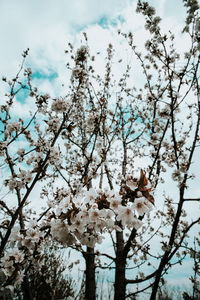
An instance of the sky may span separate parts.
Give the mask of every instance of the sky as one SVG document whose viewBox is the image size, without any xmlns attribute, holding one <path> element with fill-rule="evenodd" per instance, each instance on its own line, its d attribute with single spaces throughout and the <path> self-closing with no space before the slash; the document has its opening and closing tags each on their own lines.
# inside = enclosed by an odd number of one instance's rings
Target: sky
<svg viewBox="0 0 200 300">
<path fill-rule="evenodd" d="M 0 79 L 4 76 L 11 78 L 16 75 L 22 60 L 21 54 L 28 48 L 30 49 L 28 57 L 25 64 L 33 69 L 34 75 L 34 81 L 42 93 L 49 93 L 52 97 L 61 96 L 66 93 L 66 89 L 63 89 L 63 84 L 66 84 L 70 77 L 66 67 L 67 58 L 65 52 L 69 41 L 77 48 L 83 39 L 82 32 L 87 32 L 90 49 L 93 54 L 99 51 L 105 52 L 108 45 L 111 42 L 117 50 L 118 55 L 127 61 L 130 56 L 128 52 L 125 48 L 120 50 L 117 29 L 121 29 L 124 32 L 133 32 L 135 41 L 141 50 L 144 49 L 144 41 L 146 34 L 144 27 L 144 17 L 135 13 L 136 5 L 136 0 L 76 0 L 72 1 L 68 0 L 61 0 L 57 1 L 53 0 L 0 0 Z M 158 13 L 163 19 L 162 26 L 164 30 L 172 29 L 179 32 L 184 19 L 184 10 L 181 0 L 152 0 L 148 2 L 155 7 Z M 28 116 L 29 108 L 26 104 L 23 106 L 18 102 L 15 108 L 16 111 L 23 112 Z M 5 85 L 0 80 L 0 97 L 2 98 L 5 93 Z M 185 43 L 180 39 L 177 46 L 180 48 L 184 48 Z M 137 78 L 139 81 L 141 74 L 137 73 Z M 98 68 L 101 68 L 102 63 L 98 63 Z M 103 68 L 99 72 L 103 74 Z M 120 70 L 115 70 L 117 74 Z M 23 94 L 21 100 L 23 103 Z"/>
<path fill-rule="evenodd" d="M 108 42 L 113 39 L 113 29 L 120 27 L 128 31 L 137 31 L 142 29 L 141 16 L 134 13 L 136 1 L 130 0 L 76 0 L 72 1 L 68 0 L 61 0 L 57 1 L 53 0 L 0 0 L 0 63 L 2 75 L 13 74 L 16 70 L 19 63 L 21 53 L 28 48 L 30 48 L 30 58 L 31 64 L 41 69 L 45 72 L 56 71 L 60 71 L 64 65 L 65 59 L 64 51 L 68 42 L 76 43 L 80 38 L 80 32 L 87 31 L 90 37 L 90 44 L 96 47 L 102 48 L 106 47 Z M 183 17 L 181 0 L 154 0 L 149 1 L 157 10 L 160 16 L 165 18 L 167 23 L 173 26 L 174 22 L 178 24 Z M 179 13 L 174 14 L 177 10 Z"/>
<path fill-rule="evenodd" d="M 143 17 L 135 13 L 136 0 L 39 0 L 0 0 L 0 78 L 3 76 L 13 77 L 16 73 L 22 59 L 21 55 L 24 50 L 30 47 L 30 53 L 26 63 L 34 69 L 34 81 L 38 81 L 42 90 L 47 91 L 54 96 L 62 91 L 62 85 L 66 80 L 67 73 L 66 68 L 66 56 L 64 52 L 67 46 L 68 42 L 78 46 L 82 37 L 82 31 L 87 32 L 90 47 L 93 52 L 104 51 L 109 43 L 113 43 L 118 51 L 118 44 L 117 29 L 121 29 L 124 32 L 132 31 L 137 42 L 141 49 L 144 48 L 144 38 L 145 34 Z M 178 34 L 184 21 L 184 10 L 181 0 L 152 0 L 148 2 L 154 6 L 163 20 L 162 28 L 167 30 L 171 28 L 175 30 Z M 184 49 L 185 42 L 180 38 L 178 47 Z M 3 92 L 2 85 L 0 81 L 0 96 Z M 18 104 L 19 111 L 21 111 L 22 104 Z M 120 54 L 126 55 L 124 51 Z M 173 281 L 176 276 L 174 274 Z"/>
</svg>

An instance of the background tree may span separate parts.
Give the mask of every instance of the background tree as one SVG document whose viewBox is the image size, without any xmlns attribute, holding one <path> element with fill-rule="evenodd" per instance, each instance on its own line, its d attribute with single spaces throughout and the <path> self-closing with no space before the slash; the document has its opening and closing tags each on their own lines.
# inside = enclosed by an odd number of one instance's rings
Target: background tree
<svg viewBox="0 0 200 300">
<path fill-rule="evenodd" d="M 72 299 L 76 298 L 75 294 L 77 289 L 75 286 L 75 283 L 69 274 L 70 269 L 66 271 L 67 262 L 63 260 L 61 255 L 58 256 L 58 250 L 54 249 L 48 249 L 44 255 L 44 264 L 40 270 L 37 265 L 36 267 L 32 265 L 27 272 L 27 278 L 29 282 L 30 292 L 32 299 Z M 24 284 L 14 291 L 13 299 L 29 299 L 26 294 Z"/>
</svg>

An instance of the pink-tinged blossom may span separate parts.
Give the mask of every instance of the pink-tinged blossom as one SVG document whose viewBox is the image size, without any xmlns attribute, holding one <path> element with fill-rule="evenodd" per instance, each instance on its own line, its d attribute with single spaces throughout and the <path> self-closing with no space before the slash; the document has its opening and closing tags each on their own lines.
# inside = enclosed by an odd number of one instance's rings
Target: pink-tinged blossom
<svg viewBox="0 0 200 300">
<path fill-rule="evenodd" d="M 100 219 L 100 211 L 96 208 L 91 208 L 91 210 L 90 208 L 88 212 L 89 214 L 89 220 L 92 221 L 97 221 L 98 219 L 99 217 Z"/>
<path fill-rule="evenodd" d="M 153 206 L 146 198 L 142 197 L 140 198 L 136 198 L 134 202 L 133 206 L 139 215 L 140 216 L 144 215 L 144 214 L 149 212 L 152 208 Z"/>
<path fill-rule="evenodd" d="M 131 231 L 133 227 L 134 228 L 137 230 L 143 225 L 143 222 L 136 217 L 138 216 L 133 215 L 135 216 L 131 219 L 130 223 L 127 223 L 127 229 L 128 227 Z"/>
<path fill-rule="evenodd" d="M 91 201 L 93 201 L 99 196 L 95 189 L 94 188 L 90 188 L 89 191 L 86 191 L 85 196 L 85 203 L 91 203 Z"/>
<path fill-rule="evenodd" d="M 21 263 L 24 259 L 24 254 L 18 250 L 14 249 L 16 250 L 13 250 L 12 255 L 14 258 L 15 263 Z"/>
<path fill-rule="evenodd" d="M 73 232 L 77 233 L 75 232 L 77 232 L 81 234 L 83 234 L 86 228 L 86 224 L 82 221 L 82 219 L 76 216 L 76 217 L 71 219 L 70 231 Z"/>
<path fill-rule="evenodd" d="M 118 208 L 121 204 L 121 198 L 118 194 L 118 196 L 108 199 L 108 200 L 110 203 L 110 209 L 111 209 L 115 212 L 119 211 L 118 210 Z"/>
<path fill-rule="evenodd" d="M 87 227 L 88 222 L 89 223 L 88 217 L 88 213 L 87 211 L 83 212 L 85 211 L 80 211 L 79 213 L 72 215 L 71 219 L 70 220 L 71 224 L 70 227 L 70 231 L 73 232 L 79 231 L 77 232 L 82 233 L 86 230 Z"/>
<path fill-rule="evenodd" d="M 16 227 L 13 227 L 10 237 L 10 241 L 16 241 L 22 239 L 23 237 L 20 232 L 20 227 L 18 226 L 14 226 Z"/>
<path fill-rule="evenodd" d="M 58 216 L 62 213 L 67 213 L 67 212 L 71 207 L 72 205 L 70 201 L 70 197 L 67 197 L 65 198 L 60 202 L 56 211 L 56 213 Z"/>
<path fill-rule="evenodd" d="M 29 228 L 26 232 L 26 236 L 25 239 L 32 239 L 30 240 L 34 243 L 38 243 L 40 239 L 41 234 L 37 229 L 33 229 Z"/>
<path fill-rule="evenodd" d="M 108 228 L 112 229 L 114 225 L 115 215 L 113 211 L 109 209 L 104 210 L 102 212 L 104 212 L 103 216 L 101 212 L 101 217 L 105 220 L 105 221 L 107 228 Z"/>
<path fill-rule="evenodd" d="M 134 214 L 132 209 L 131 207 L 127 207 L 120 205 L 118 208 L 117 217 L 117 221 L 121 221 L 122 225 L 125 226 L 128 224 L 130 224 L 132 219 L 134 218 Z"/>
</svg>

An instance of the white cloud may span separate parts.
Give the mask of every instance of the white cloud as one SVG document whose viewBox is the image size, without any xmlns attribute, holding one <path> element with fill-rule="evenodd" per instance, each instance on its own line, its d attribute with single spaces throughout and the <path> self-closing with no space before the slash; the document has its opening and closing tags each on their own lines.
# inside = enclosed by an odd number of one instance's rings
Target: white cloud
<svg viewBox="0 0 200 300">
<path fill-rule="evenodd" d="M 0 58 L 1 70 L 3 74 L 13 74 L 16 70 L 19 63 L 19 56 L 28 46 L 31 50 L 30 54 L 32 62 L 40 65 L 40 67 L 46 68 L 52 65 L 55 67 L 64 62 L 64 50 L 68 41 L 74 42 L 77 38 L 77 34 L 81 29 L 88 28 L 88 32 L 92 34 L 92 39 L 91 43 L 95 43 L 96 47 L 103 48 L 110 36 L 111 27 L 108 28 L 109 34 L 104 30 L 104 35 L 100 35 L 100 29 L 96 25 L 103 17 L 108 19 L 108 22 L 120 15 L 124 22 L 121 28 L 126 31 L 132 31 L 136 33 L 135 37 L 142 45 L 145 37 L 145 32 L 143 28 L 143 17 L 139 14 L 135 14 L 136 0 L 100 0 L 74 0 L 76 1 L 62 0 L 57 1 L 51 0 L 36 0 L 32 1 L 20 0 L 0 1 L 0 32 L 1 54 Z M 158 12 L 162 16 L 167 15 L 167 22 L 173 26 L 177 21 L 173 14 L 169 17 L 168 11 L 172 1 L 164 1 L 153 0 L 149 2 L 157 8 Z M 176 0 L 174 5 L 182 7 L 180 0 Z"/>
<path fill-rule="evenodd" d="M 0 37 L 1 49 L 0 62 L 2 75 L 14 76 L 18 70 L 21 60 L 21 54 L 28 46 L 30 49 L 30 54 L 26 62 L 36 70 L 42 70 L 45 74 L 52 70 L 60 75 L 56 80 L 55 88 L 56 92 L 62 92 L 61 87 L 62 83 L 66 84 L 68 77 L 65 66 L 67 58 L 64 52 L 69 41 L 75 45 L 80 44 L 80 39 L 83 38 L 80 33 L 83 30 L 87 31 L 89 39 L 89 44 L 92 52 L 101 51 L 104 53 L 109 42 L 113 44 L 118 56 L 124 58 L 124 62 L 128 62 L 131 58 L 130 49 L 128 51 L 126 41 L 120 41 L 116 33 L 117 28 L 121 28 L 125 32 L 133 31 L 134 35 L 134 41 L 142 51 L 144 48 L 144 42 L 148 35 L 144 28 L 144 17 L 135 13 L 136 5 L 136 0 L 104 0 L 100 1 L 96 0 L 76 0 L 72 2 L 68 0 L 62 0 L 58 1 L 50 0 L 38 0 L 32 1 L 20 0 L 0 1 Z M 171 1 L 160 0 L 151 0 L 150 3 L 155 6 L 161 16 L 167 15 L 163 23 L 164 28 L 170 25 L 177 29 L 178 21 L 167 13 L 171 5 Z M 97 68 L 101 75 L 104 70 L 103 58 L 97 59 Z M 132 73 L 138 82 L 141 78 L 142 71 Z M 122 65 L 115 67 L 115 74 L 122 70 Z M 108 21 L 105 27 L 101 22 L 103 17 Z M 181 0 L 176 0 L 176 6 L 180 4 Z M 178 43 L 179 47 L 182 47 L 181 38 Z M 0 96 L 4 94 L 1 87 Z M 137 69 L 137 63 L 134 68 Z"/>
<path fill-rule="evenodd" d="M 67 41 L 71 40 L 73 41 L 77 31 L 89 24 L 96 23 L 101 17 L 105 16 L 111 18 L 115 16 L 119 10 L 126 6 L 129 1 L 112 0 L 108 1 L 104 0 L 100 1 L 96 0 L 90 0 L 82 1 L 78 0 L 72 1 L 68 1 L 60 0 L 59 2 L 51 0 L 41 0 L 29 1 L 22 0 L 20 1 L 13 0 L 9 1 L 1 1 L 0 6 L 0 32 L 1 54 L 0 60 L 2 72 L 10 73 L 13 68 L 16 69 L 19 59 L 20 53 L 28 47 L 31 49 L 31 54 L 35 59 L 36 62 L 40 57 L 42 50 L 49 62 L 59 62 L 62 57 L 65 47 Z"/>
</svg>

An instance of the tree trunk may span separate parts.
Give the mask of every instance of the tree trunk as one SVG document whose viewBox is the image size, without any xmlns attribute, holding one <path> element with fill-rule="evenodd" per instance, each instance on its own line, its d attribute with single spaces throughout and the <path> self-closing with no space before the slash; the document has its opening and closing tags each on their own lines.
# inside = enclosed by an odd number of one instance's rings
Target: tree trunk
<svg viewBox="0 0 200 300">
<path fill-rule="evenodd" d="M 33 298 L 32 294 L 29 284 L 29 282 L 26 274 L 23 281 L 23 294 L 24 298 L 22 299 L 27 300 L 32 300 Z"/>
<path fill-rule="evenodd" d="M 117 247 L 116 252 L 116 259 L 115 280 L 114 289 L 115 291 L 114 300 L 125 300 L 126 285 L 125 280 L 126 261 L 126 257 L 124 255 L 124 247 L 123 232 L 117 232 L 116 235 L 116 242 L 117 240 L 116 247 Z"/>
<path fill-rule="evenodd" d="M 96 291 L 95 272 L 95 263 L 94 248 L 87 247 L 87 253 L 85 253 L 86 270 L 85 272 L 86 276 L 85 295 L 85 299 L 88 300 L 95 300 L 96 298 Z"/>
<path fill-rule="evenodd" d="M 159 285 L 162 275 L 162 271 L 166 263 L 165 261 L 165 257 L 167 260 L 167 255 L 164 255 L 164 259 L 162 259 L 162 260 L 156 274 L 155 280 L 153 285 L 152 292 L 150 298 L 150 300 L 155 300 L 156 298 L 156 297 L 158 290 Z"/>
</svg>

